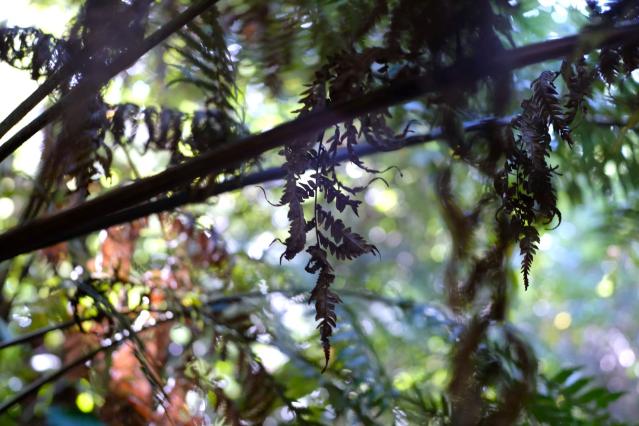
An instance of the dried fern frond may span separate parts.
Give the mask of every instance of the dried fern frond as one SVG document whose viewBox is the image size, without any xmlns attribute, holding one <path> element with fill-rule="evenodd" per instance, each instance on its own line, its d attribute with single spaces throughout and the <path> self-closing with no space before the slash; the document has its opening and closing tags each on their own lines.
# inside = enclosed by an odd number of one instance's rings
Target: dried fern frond
<svg viewBox="0 0 639 426">
<path fill-rule="evenodd" d="M 58 39 L 35 28 L 10 27 L 12 28 L 0 28 L 0 60 L 16 68 L 30 71 L 32 79 L 36 80 L 43 76 L 49 76 L 70 59 L 66 41 Z"/>
</svg>

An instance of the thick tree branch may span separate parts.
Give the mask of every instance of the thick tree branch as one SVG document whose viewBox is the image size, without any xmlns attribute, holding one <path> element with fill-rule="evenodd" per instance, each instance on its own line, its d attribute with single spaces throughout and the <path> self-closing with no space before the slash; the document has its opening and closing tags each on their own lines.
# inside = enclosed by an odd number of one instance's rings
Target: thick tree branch
<svg viewBox="0 0 639 426">
<path fill-rule="evenodd" d="M 172 210 L 183 205 L 205 202 L 210 197 L 233 191 L 249 186 L 283 179 L 286 175 L 285 169 L 281 167 L 275 167 L 224 181 L 204 190 L 181 190 L 170 195 L 136 205 L 107 215 L 90 218 L 76 226 L 70 225 L 48 234 L 33 243 L 38 245 L 27 249 L 27 251 L 34 250 L 114 226 L 154 214 Z M 513 117 L 496 118 L 485 118 L 464 123 L 464 132 L 478 131 L 489 125 L 496 125 L 501 126 L 509 124 Z M 425 134 L 407 137 L 404 145 L 400 148 L 417 146 L 429 142 L 435 141 L 442 137 L 442 131 L 439 127 L 430 132 Z M 355 153 L 360 157 L 387 152 L 367 144 L 354 146 Z M 594 120 L 593 124 L 608 127 L 612 126 L 623 127 L 627 123 L 604 120 Z M 335 156 L 336 163 L 349 160 L 349 154 L 344 147 Z"/>
<path fill-rule="evenodd" d="M 463 60 L 435 75 L 399 81 L 361 97 L 293 120 L 261 134 L 250 136 L 234 143 L 230 143 L 158 174 L 119 188 L 80 205 L 10 230 L 0 236 L 0 261 L 63 240 L 59 236 L 67 229 L 84 227 L 83 232 L 88 232 L 88 228 L 83 225 L 99 217 L 124 211 L 182 185 L 189 185 L 194 179 L 228 170 L 271 149 L 282 145 L 292 140 L 312 134 L 334 124 L 377 110 L 395 105 L 437 90 L 444 91 L 448 88 L 462 86 L 499 72 L 509 71 L 542 61 L 560 58 L 590 49 L 639 39 L 639 23 L 603 31 L 589 31 L 580 36 L 572 36 L 513 49 L 493 58 L 479 57 Z M 168 207 L 172 202 L 168 198 L 157 201 Z"/>
<path fill-rule="evenodd" d="M 84 79 L 69 93 L 32 121 L 2 145 L 0 147 L 0 162 L 2 162 L 25 142 L 45 126 L 59 117 L 63 111 L 83 99 L 87 95 L 95 92 L 114 77 L 131 66 L 142 56 L 215 4 L 217 0 L 199 0 L 175 18 L 149 36 L 140 44 L 117 56 L 112 63 L 105 67 L 99 72 L 89 75 Z M 34 107 L 56 87 L 65 75 L 61 71 L 56 73 L 39 88 L 0 124 L 0 131 L 6 132 L 21 119 L 23 115 Z"/>
</svg>

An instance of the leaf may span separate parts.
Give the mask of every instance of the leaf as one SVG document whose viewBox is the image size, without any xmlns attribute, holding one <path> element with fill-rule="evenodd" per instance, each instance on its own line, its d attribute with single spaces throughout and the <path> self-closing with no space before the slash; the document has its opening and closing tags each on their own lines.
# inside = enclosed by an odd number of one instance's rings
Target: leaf
<svg viewBox="0 0 639 426">
<path fill-rule="evenodd" d="M 315 286 L 311 292 L 309 303 L 315 302 L 315 309 L 316 313 L 315 320 L 320 322 L 317 327 L 320 331 L 320 335 L 325 358 L 325 364 L 322 370 L 322 373 L 327 369 L 330 358 L 330 352 L 331 346 L 330 341 L 330 337 L 337 321 L 335 310 L 336 305 L 341 302 L 339 296 L 330 290 L 330 286 L 335 278 L 329 265 L 325 265 L 321 270 Z"/>
<path fill-rule="evenodd" d="M 572 375 L 576 372 L 580 370 L 582 367 L 572 367 L 570 368 L 564 369 L 560 371 L 554 376 L 550 379 L 550 382 L 554 384 L 562 384 Z"/>
</svg>

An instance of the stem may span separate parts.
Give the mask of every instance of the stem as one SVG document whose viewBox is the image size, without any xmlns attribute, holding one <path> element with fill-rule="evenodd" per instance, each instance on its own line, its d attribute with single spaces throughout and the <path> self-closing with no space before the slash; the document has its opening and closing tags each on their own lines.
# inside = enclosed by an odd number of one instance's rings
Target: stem
<svg viewBox="0 0 639 426">
<path fill-rule="evenodd" d="M 80 104 L 80 101 L 90 94 L 95 92 L 114 77 L 134 64 L 139 58 L 215 4 L 217 0 L 201 0 L 188 8 L 181 14 L 146 38 L 142 43 L 122 53 L 114 59 L 112 63 L 105 67 L 99 72 L 89 75 L 78 84 L 74 89 L 28 124 L 0 147 L 0 164 L 5 159 L 42 128 L 56 119 L 67 109 Z M 29 105 L 36 99 L 35 92 L 29 99 L 33 98 Z M 37 96 L 39 96 L 46 91 L 52 83 Z"/>
</svg>

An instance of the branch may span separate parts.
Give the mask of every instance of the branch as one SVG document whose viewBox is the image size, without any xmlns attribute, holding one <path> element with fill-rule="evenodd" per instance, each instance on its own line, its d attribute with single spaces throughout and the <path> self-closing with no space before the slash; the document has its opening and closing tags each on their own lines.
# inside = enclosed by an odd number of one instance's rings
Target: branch
<svg viewBox="0 0 639 426">
<path fill-rule="evenodd" d="M 76 104 L 88 95 L 97 91 L 101 87 L 118 74 L 133 65 L 139 58 L 215 4 L 217 0 L 200 0 L 145 39 L 142 43 L 126 51 L 115 58 L 112 63 L 105 67 L 100 71 L 86 77 L 70 92 L 18 132 L 0 147 L 0 163 L 3 161 L 25 142 L 45 126 L 56 119 L 68 108 Z M 61 69 L 60 73 L 56 73 L 40 87 L 3 121 L 0 125 L 0 131 L 6 132 L 49 93 L 54 89 L 64 76 Z"/>
<path fill-rule="evenodd" d="M 233 191 L 249 186 L 282 179 L 287 175 L 283 167 L 274 167 L 269 169 L 235 178 L 216 184 L 208 190 L 183 190 L 161 198 L 136 205 L 107 215 L 92 217 L 76 226 L 70 225 L 58 229 L 42 237 L 31 245 L 25 248 L 24 252 L 35 250 L 65 241 L 113 226 L 165 211 L 170 211 L 183 205 L 204 202 L 207 198 Z M 501 126 L 509 124 L 513 117 L 509 116 L 500 119 L 487 118 L 465 122 L 464 127 L 464 132 L 479 131 L 487 125 L 497 125 Z M 442 131 L 439 127 L 424 135 L 416 135 L 405 138 L 405 145 L 398 149 L 406 147 L 412 147 L 437 140 L 442 137 Z M 358 157 L 388 152 L 379 149 L 371 145 L 356 145 L 354 149 Z M 338 163 L 349 159 L 349 152 L 345 148 L 339 150 L 335 157 L 335 162 Z M 603 126 L 624 126 L 624 123 L 601 120 L 592 123 Z M 25 225 L 23 232 L 29 232 L 29 225 Z M 4 238 L 0 234 L 0 241 Z"/>
<path fill-rule="evenodd" d="M 72 71 L 72 67 L 66 65 L 57 70 L 27 98 L 16 107 L 0 124 L 0 139 L 14 126 L 44 99 L 55 90 L 60 83 L 71 75 Z M 0 147 L 0 154 L 3 160 L 11 153 L 4 154 L 5 144 Z M 21 146 L 17 145 L 11 152 Z"/>
<path fill-rule="evenodd" d="M 78 323 L 77 321 L 73 320 L 69 320 L 62 323 L 49 326 L 41 328 L 32 332 L 24 334 L 12 339 L 8 339 L 0 342 L 0 350 L 27 342 L 43 336 L 48 333 L 52 331 L 59 330 L 63 330 L 69 328 Z M 96 318 L 89 318 L 80 320 L 80 322 L 88 321 Z"/>
<path fill-rule="evenodd" d="M 0 261 L 64 240 L 57 236 L 64 233 L 66 228 L 131 208 L 181 185 L 188 185 L 196 178 L 222 172 L 292 140 L 312 134 L 334 124 L 377 110 L 389 107 L 424 95 L 437 90 L 445 91 L 450 87 L 457 87 L 497 73 L 516 69 L 532 64 L 573 54 L 577 48 L 585 49 L 582 37 L 592 37 L 598 43 L 587 46 L 591 49 L 623 42 L 639 38 L 639 23 L 606 30 L 590 30 L 581 34 L 544 42 L 510 50 L 495 58 L 476 57 L 464 60 L 432 76 L 415 78 L 399 81 L 369 94 L 304 116 L 283 124 L 261 134 L 249 136 L 237 142 L 225 144 L 220 147 L 158 174 L 118 188 L 85 203 L 12 229 L 0 235 Z M 160 200 L 167 205 L 171 204 L 168 198 Z"/>
<path fill-rule="evenodd" d="M 75 359 L 64 365 L 59 369 L 43 376 L 29 384 L 18 393 L 3 402 L 0 406 L 0 416 L 14 405 L 19 403 L 31 395 L 35 393 L 44 385 L 55 381 L 79 366 L 91 360 L 101 352 L 113 350 L 126 341 L 133 337 L 133 334 L 129 334 L 116 341 L 112 339 L 111 343 L 107 345 L 103 345 L 93 349 L 86 354 Z M 173 321 L 174 317 L 157 320 L 154 324 L 143 328 L 138 333 L 145 331 L 167 322 Z"/>
</svg>

